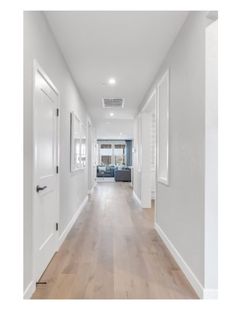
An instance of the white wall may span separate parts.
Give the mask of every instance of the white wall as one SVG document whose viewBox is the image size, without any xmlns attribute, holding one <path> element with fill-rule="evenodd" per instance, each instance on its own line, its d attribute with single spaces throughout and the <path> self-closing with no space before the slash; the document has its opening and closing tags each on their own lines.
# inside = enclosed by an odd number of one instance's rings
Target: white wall
<svg viewBox="0 0 236 314">
<path fill-rule="evenodd" d="M 132 119 L 117 119 L 113 118 L 115 119 L 109 119 L 97 122 L 96 125 L 97 138 L 100 139 L 133 139 L 133 126 L 134 120 Z"/>
<path fill-rule="evenodd" d="M 217 158 L 218 152 L 218 112 L 217 107 L 218 97 L 217 93 L 218 85 L 217 47 L 218 43 L 217 34 L 217 21 L 207 27 L 206 32 L 206 102 L 205 131 L 205 287 L 211 290 L 211 295 L 217 296 L 213 291 L 217 289 L 218 285 L 217 275 L 218 271 L 218 264 L 217 260 L 218 252 L 217 244 L 218 230 L 218 217 L 217 213 L 218 207 L 218 162 Z"/>
<path fill-rule="evenodd" d="M 205 190 L 205 134 L 205 29 L 208 22 L 206 16 L 206 12 L 191 12 L 188 17 L 160 68 L 153 84 L 147 94 L 146 100 L 151 92 L 151 91 L 167 69 L 170 68 L 170 138 L 169 149 L 170 153 L 169 168 L 170 178 L 169 187 L 159 183 L 157 186 L 157 209 L 156 224 L 164 233 L 166 237 L 178 253 L 200 287 L 204 287 L 205 283 L 204 254 L 205 256 L 204 245 L 205 236 L 204 229 L 205 223 L 204 210 L 205 200 L 204 196 Z M 133 184 L 139 186 L 139 181 Z"/>
<path fill-rule="evenodd" d="M 88 178 L 87 174 L 87 170 L 78 172 L 71 174 L 70 169 L 70 111 L 74 111 L 81 118 L 83 123 L 87 125 L 88 116 L 84 105 L 80 97 L 77 89 L 67 67 L 63 57 L 59 50 L 50 30 L 43 14 L 39 12 L 26 12 L 24 15 L 24 291 L 28 286 L 32 279 L 32 169 L 33 165 L 32 154 L 33 150 L 32 143 L 32 126 L 33 72 L 33 59 L 36 59 L 56 86 L 60 93 L 60 172 L 60 217 L 59 226 L 60 234 L 64 231 L 71 218 L 86 196 L 88 187 L 87 182 Z"/>
<path fill-rule="evenodd" d="M 156 220 L 158 224 L 168 237 L 202 285 L 204 285 L 204 167 L 205 93 L 205 32 L 206 18 L 204 13 L 191 13 L 179 34 L 168 55 L 160 71 L 161 75 L 168 68 L 170 68 L 170 146 L 169 164 L 170 184 L 168 187 L 158 183 L 157 194 L 157 215 Z"/>
</svg>

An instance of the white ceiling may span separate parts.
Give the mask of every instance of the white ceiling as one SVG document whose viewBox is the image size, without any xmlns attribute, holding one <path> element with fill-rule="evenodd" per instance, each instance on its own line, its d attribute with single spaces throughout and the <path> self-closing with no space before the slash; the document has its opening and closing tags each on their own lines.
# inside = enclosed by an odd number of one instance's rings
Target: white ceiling
<svg viewBox="0 0 236 314">
<path fill-rule="evenodd" d="M 153 81 L 159 67 L 187 16 L 188 12 L 178 11 L 127 12 L 99 11 L 94 12 L 72 11 L 51 11 L 45 13 L 54 34 L 81 94 L 94 121 L 100 125 L 107 119 L 122 119 L 132 119 L 137 113 L 139 107 L 148 89 Z M 101 97 L 121 97 L 126 99 L 124 108 L 113 110 L 114 118 L 109 117 L 110 109 L 102 109 Z M 118 83 L 114 87 L 106 84 L 110 77 L 114 77 Z"/>
</svg>

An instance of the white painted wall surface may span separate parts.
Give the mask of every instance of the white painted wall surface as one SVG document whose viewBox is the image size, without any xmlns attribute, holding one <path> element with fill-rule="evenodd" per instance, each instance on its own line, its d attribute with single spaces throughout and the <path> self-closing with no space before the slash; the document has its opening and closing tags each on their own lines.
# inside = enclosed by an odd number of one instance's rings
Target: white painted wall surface
<svg viewBox="0 0 236 314">
<path fill-rule="evenodd" d="M 204 136 L 205 126 L 205 32 L 206 18 L 204 13 L 195 12 L 197 13 L 191 13 L 179 34 L 164 63 L 161 71 L 165 71 L 168 66 L 170 69 L 170 133 L 169 188 L 159 183 L 158 186 L 157 201 L 158 205 L 157 214 L 157 222 L 173 244 L 202 285 L 204 285 L 204 147 L 205 140 Z"/>
<path fill-rule="evenodd" d="M 170 151 L 169 170 L 169 187 L 158 182 L 157 191 L 157 212 L 156 222 L 165 234 L 189 268 L 193 274 L 200 286 L 204 286 L 204 190 L 205 144 L 205 28 L 207 24 L 206 12 L 191 12 L 181 29 L 160 68 L 153 84 L 147 94 L 147 98 L 151 91 L 168 68 L 170 69 L 170 138 L 169 147 Z"/>
<path fill-rule="evenodd" d="M 86 110 L 64 60 L 53 37 L 43 14 L 39 12 L 26 12 L 24 15 L 24 290 L 28 287 L 32 279 L 32 171 L 33 165 L 32 154 L 33 150 L 32 143 L 32 116 L 33 84 L 33 59 L 36 59 L 56 86 L 60 93 L 60 160 L 60 180 L 61 184 L 60 189 L 60 214 L 59 229 L 61 234 L 84 199 L 87 194 L 87 170 L 81 171 L 71 174 L 70 169 L 70 111 L 74 111 L 82 120 L 86 126 L 88 117 Z"/>
<path fill-rule="evenodd" d="M 97 121 L 96 125 L 97 137 L 99 139 L 133 139 L 133 135 L 134 121 L 133 119 L 116 119 L 114 116 L 114 119 L 105 119 L 102 121 Z"/>
<path fill-rule="evenodd" d="M 218 99 L 218 63 L 217 48 L 218 42 L 218 26 L 217 21 L 209 25 L 206 30 L 206 98 L 205 135 L 205 287 L 210 290 L 217 290 L 218 284 L 217 276 L 218 270 L 218 250 L 217 246 L 218 230 L 218 181 L 218 105 L 217 107 Z M 213 296 L 217 296 L 216 291 Z"/>
</svg>

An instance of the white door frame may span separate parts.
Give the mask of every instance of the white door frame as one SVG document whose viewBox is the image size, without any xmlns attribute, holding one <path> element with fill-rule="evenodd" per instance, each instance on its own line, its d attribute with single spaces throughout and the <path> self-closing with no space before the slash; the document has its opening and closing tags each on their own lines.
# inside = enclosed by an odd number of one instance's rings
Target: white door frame
<svg viewBox="0 0 236 314">
<path fill-rule="evenodd" d="M 92 186 L 89 185 L 92 183 L 92 129 L 92 125 L 90 121 L 88 119 L 87 124 L 87 140 L 88 138 L 87 145 L 87 163 L 88 167 L 87 167 L 88 185 L 88 194 L 91 194 Z"/>
<path fill-rule="evenodd" d="M 33 237 L 32 246 L 32 258 L 33 280 L 36 285 L 36 275 L 36 256 L 35 252 L 36 248 L 36 230 L 35 226 L 37 222 L 35 212 L 36 205 L 35 188 L 37 184 L 36 179 L 36 156 L 35 149 L 36 145 L 35 140 L 36 129 L 35 122 L 36 102 L 35 91 L 35 78 L 37 73 L 40 73 L 42 76 L 56 93 L 58 97 L 58 108 L 60 112 L 60 95 L 58 90 L 50 79 L 47 74 L 42 68 L 34 58 L 33 63 L 33 112 L 32 116 L 33 126 L 33 176 L 32 184 L 33 182 L 32 191 L 33 206 L 32 209 L 32 239 Z M 59 223 L 59 215 L 60 211 L 59 204 L 60 206 L 59 198 L 60 176 L 60 166 L 59 162 L 60 158 L 59 159 L 60 147 L 60 138 L 59 134 L 60 128 L 60 114 L 59 115 L 57 121 L 57 164 L 59 169 L 58 173 L 56 177 L 56 183 L 57 205 L 57 214 L 56 212 L 57 219 L 57 223 Z M 56 252 L 59 248 L 59 235 L 60 225 L 57 234 L 57 245 Z"/>
<path fill-rule="evenodd" d="M 142 207 L 145 207 L 150 208 L 151 206 L 151 202 L 152 198 L 151 191 L 150 178 L 148 178 L 147 174 L 151 175 L 151 168 L 147 170 L 142 163 L 141 168 L 141 182 L 142 180 L 141 189 L 141 203 Z M 152 110 L 154 109 L 156 115 L 156 101 L 157 97 L 156 88 L 155 86 L 151 91 L 149 96 L 146 101 L 144 106 L 141 112 L 141 119 L 143 120 L 145 114 L 148 115 L 150 120 Z M 142 146 L 142 150 L 141 154 L 145 153 L 144 157 L 145 157 L 148 151 L 151 155 L 151 147 L 150 142 L 145 149 Z M 146 122 L 142 121 L 142 127 L 141 136 L 143 136 L 143 132 L 148 130 L 146 130 L 149 124 L 150 126 L 150 121 Z M 155 205 L 156 203 L 157 186 L 156 177 L 157 167 L 154 168 L 156 168 L 155 173 Z M 154 97 L 154 108 L 150 110 L 150 102 Z M 147 139 L 147 133 L 145 137 L 144 135 L 144 143 L 146 147 L 147 141 L 145 138 Z M 142 202 L 142 198 L 146 198 L 144 202 Z M 155 216 L 156 214 L 156 207 L 155 209 Z M 149 158 L 150 159 L 151 157 L 150 155 Z M 156 159 L 155 162 L 156 164 Z"/>
</svg>

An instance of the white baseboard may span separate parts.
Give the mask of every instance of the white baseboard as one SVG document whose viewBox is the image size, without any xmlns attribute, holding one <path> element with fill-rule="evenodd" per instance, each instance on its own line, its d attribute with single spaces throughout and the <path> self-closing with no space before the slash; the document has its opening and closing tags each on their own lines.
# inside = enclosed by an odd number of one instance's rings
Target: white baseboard
<svg viewBox="0 0 236 314">
<path fill-rule="evenodd" d="M 213 290 L 205 289 L 204 288 L 196 276 L 192 271 L 181 255 L 177 250 L 173 244 L 169 239 L 165 233 L 157 223 L 155 223 L 155 229 L 165 244 L 167 248 L 181 269 L 187 278 L 189 282 L 199 297 L 199 298 L 204 299 L 210 299 L 217 298 L 217 290 Z"/>
<path fill-rule="evenodd" d="M 59 242 L 58 249 L 59 249 L 68 234 L 73 226 L 75 222 L 81 213 L 88 200 L 88 196 L 86 196 L 76 212 L 75 213 L 70 221 L 67 225 L 65 229 L 62 233 L 59 238 Z"/>
<path fill-rule="evenodd" d="M 156 192 L 155 191 L 151 191 L 151 199 L 154 200 L 156 199 Z"/>
<path fill-rule="evenodd" d="M 97 183 L 106 182 L 115 182 L 114 177 L 97 177 L 96 180 Z"/>
<path fill-rule="evenodd" d="M 34 281 L 32 280 L 27 287 L 24 292 L 23 298 L 26 299 L 30 299 L 35 291 L 36 289 L 36 285 Z"/>
<path fill-rule="evenodd" d="M 88 192 L 89 196 L 90 195 L 92 194 L 97 183 L 95 182 L 93 186 Z"/>
<path fill-rule="evenodd" d="M 217 299 L 218 297 L 218 290 L 216 289 L 204 289 L 203 295 L 203 299 Z"/>
<path fill-rule="evenodd" d="M 139 204 L 141 207 L 141 201 L 139 197 L 137 195 L 133 189 L 133 195 L 136 200 Z"/>
</svg>

